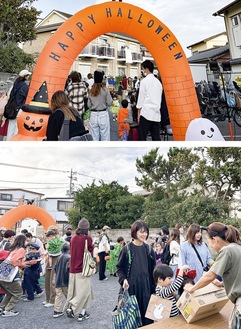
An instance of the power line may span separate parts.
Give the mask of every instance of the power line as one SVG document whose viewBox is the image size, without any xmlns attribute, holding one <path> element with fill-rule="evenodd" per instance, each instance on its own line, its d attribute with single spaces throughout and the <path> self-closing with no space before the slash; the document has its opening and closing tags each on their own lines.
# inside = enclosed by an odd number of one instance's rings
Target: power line
<svg viewBox="0 0 241 329">
<path fill-rule="evenodd" d="M 13 164 L 1 163 L 0 164 L 0 165 L 14 167 L 22 168 L 27 169 L 40 170 L 45 171 L 60 172 L 65 173 L 69 173 L 70 171 L 59 170 L 46 168 L 42 168 L 27 166 Z"/>
<path fill-rule="evenodd" d="M 0 182 L 9 183 L 14 183 L 29 184 L 43 184 L 47 185 L 45 184 L 52 185 L 65 185 L 68 183 L 55 183 L 45 182 L 47 183 L 39 182 L 29 182 L 23 181 L 25 182 L 18 181 L 14 181 L 0 180 Z"/>
</svg>

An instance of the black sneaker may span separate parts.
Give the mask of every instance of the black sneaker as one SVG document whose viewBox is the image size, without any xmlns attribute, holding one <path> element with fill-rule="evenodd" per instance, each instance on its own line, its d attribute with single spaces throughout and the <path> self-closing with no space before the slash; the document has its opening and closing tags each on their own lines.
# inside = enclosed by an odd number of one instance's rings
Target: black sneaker
<svg viewBox="0 0 241 329">
<path fill-rule="evenodd" d="M 90 313 L 89 315 L 86 311 L 84 315 L 80 314 L 78 318 L 78 322 L 79 320 L 80 322 L 86 320 L 90 318 Z"/>
<path fill-rule="evenodd" d="M 66 311 L 67 317 L 72 318 L 74 318 L 74 313 L 71 307 L 69 307 Z"/>
<path fill-rule="evenodd" d="M 2 307 L 0 307 L 0 315 L 2 315 L 4 311 L 4 308 Z"/>
<path fill-rule="evenodd" d="M 57 318 L 63 315 L 65 313 L 61 312 L 54 311 L 53 317 L 56 318 Z"/>
</svg>

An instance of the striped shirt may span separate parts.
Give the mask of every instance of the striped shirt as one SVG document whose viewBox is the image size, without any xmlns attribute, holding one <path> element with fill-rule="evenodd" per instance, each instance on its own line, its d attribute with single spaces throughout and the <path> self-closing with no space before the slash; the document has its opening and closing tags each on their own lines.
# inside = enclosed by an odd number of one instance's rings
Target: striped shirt
<svg viewBox="0 0 241 329">
<path fill-rule="evenodd" d="M 172 284 L 166 287 L 158 286 L 156 288 L 156 295 L 169 300 L 172 301 L 172 306 L 171 310 L 170 317 L 172 317 L 176 316 L 180 314 L 179 309 L 178 309 L 176 304 L 176 300 L 173 294 L 176 291 L 182 286 L 183 282 L 183 277 L 179 275 L 178 275 L 176 279 L 174 280 Z"/>
<path fill-rule="evenodd" d="M 78 110 L 81 115 L 84 113 L 84 97 L 87 97 L 87 90 L 86 85 L 82 82 L 77 82 L 75 83 L 69 83 L 69 84 L 66 89 L 66 93 L 69 101 L 69 105 Z"/>
</svg>

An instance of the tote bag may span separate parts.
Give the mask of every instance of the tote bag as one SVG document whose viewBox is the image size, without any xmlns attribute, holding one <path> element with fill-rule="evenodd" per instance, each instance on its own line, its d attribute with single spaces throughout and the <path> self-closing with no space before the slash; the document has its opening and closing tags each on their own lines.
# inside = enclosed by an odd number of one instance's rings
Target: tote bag
<svg viewBox="0 0 241 329">
<path fill-rule="evenodd" d="M 127 290 L 124 290 L 124 291 L 119 300 L 118 306 L 115 312 L 112 313 L 112 329 L 136 329 L 142 325 L 141 316 L 138 303 L 135 295 L 130 296 Z"/>
<path fill-rule="evenodd" d="M 0 281 L 8 282 L 12 282 L 17 274 L 18 272 L 18 266 L 14 266 L 12 265 L 9 257 L 8 257 L 1 263 L 0 264 Z"/>
<path fill-rule="evenodd" d="M 156 295 L 151 295 L 145 316 L 145 317 L 155 321 L 160 321 L 160 320 L 169 318 L 172 306 L 172 301 L 162 298 Z"/>
<path fill-rule="evenodd" d="M 84 252 L 83 261 L 82 276 L 83 276 L 87 277 L 95 274 L 96 272 L 96 264 L 92 257 L 92 256 L 88 249 L 87 242 L 87 238 L 85 241 L 85 248 Z"/>
</svg>

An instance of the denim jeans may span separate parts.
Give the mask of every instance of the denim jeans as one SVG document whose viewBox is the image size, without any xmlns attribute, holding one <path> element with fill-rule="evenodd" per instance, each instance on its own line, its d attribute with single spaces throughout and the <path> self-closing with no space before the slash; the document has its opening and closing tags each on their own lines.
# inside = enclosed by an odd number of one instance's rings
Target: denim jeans
<svg viewBox="0 0 241 329">
<path fill-rule="evenodd" d="M 110 141 L 110 125 L 109 114 L 107 110 L 106 111 L 96 112 L 91 111 L 90 122 L 90 131 L 94 141 Z"/>
</svg>

